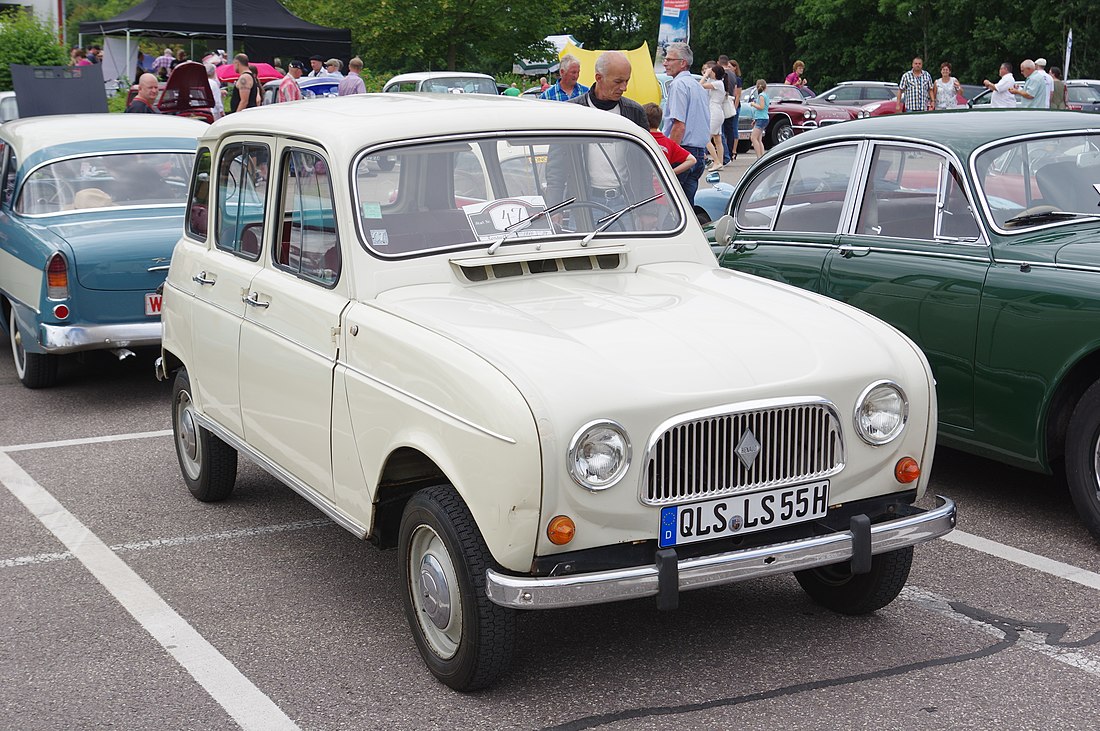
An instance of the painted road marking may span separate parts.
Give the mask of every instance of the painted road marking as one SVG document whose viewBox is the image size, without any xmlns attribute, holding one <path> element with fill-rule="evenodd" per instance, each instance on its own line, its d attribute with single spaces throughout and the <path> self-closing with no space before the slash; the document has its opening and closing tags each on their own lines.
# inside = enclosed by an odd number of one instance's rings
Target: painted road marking
<svg viewBox="0 0 1100 731">
<path fill-rule="evenodd" d="M 1069 646 L 1059 646 L 1048 642 L 1047 635 L 1026 627 L 1016 627 L 1020 637 L 1015 646 L 1028 651 L 1043 655 L 1058 662 L 1093 676 L 1100 678 L 1100 660 L 1095 655 L 1084 652 L 1081 648 Z M 902 589 L 900 598 L 915 603 L 923 608 L 1000 640 L 1006 637 L 1005 631 L 990 623 L 961 613 L 952 607 L 949 599 L 933 592 L 915 586 L 907 586 Z"/>
<path fill-rule="evenodd" d="M 160 430 L 156 431 L 123 434 L 98 437 L 81 438 L 55 441 L 4 446 L 0 448 L 0 452 L 13 452 L 103 443 L 169 436 L 173 434 L 172 430 Z"/>
<path fill-rule="evenodd" d="M 326 527 L 336 525 L 328 518 L 321 518 L 284 524 L 271 525 L 199 535 L 157 539 L 113 545 L 107 548 L 115 552 L 139 551 L 155 548 L 170 547 L 219 540 L 232 540 L 276 533 Z M 56 552 L 54 553 L 43 553 L 0 560 L 0 568 L 6 568 L 74 559 L 72 552 Z"/>
<path fill-rule="evenodd" d="M 0 482 L 62 543 L 138 622 L 206 691 L 243 729 L 261 731 L 276 729 L 299 730 L 298 726 L 265 694 L 261 691 L 169 605 L 132 569 L 46 490 L 37 483 L 7 454 L 0 452 Z"/>
<path fill-rule="evenodd" d="M 956 529 L 942 538 L 943 540 L 1023 566 L 1094 589 L 1100 590 L 1100 574 L 1004 544 L 960 531 Z"/>
</svg>

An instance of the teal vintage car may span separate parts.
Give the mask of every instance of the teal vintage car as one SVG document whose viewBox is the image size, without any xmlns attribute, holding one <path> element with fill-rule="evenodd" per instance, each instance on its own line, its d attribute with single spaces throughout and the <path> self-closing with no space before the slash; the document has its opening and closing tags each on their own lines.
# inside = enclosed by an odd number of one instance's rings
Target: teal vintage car
<svg viewBox="0 0 1100 731">
<path fill-rule="evenodd" d="M 1093 114 L 1007 110 L 900 115 L 863 120 L 801 135 L 760 159 L 744 176 L 714 234 L 714 251 L 723 265 L 817 292 L 875 314 L 913 339 L 925 352 L 937 381 L 940 443 L 1038 472 L 1052 473 L 1063 466 L 1075 505 L 1088 529 L 1100 538 L 1100 132 Z"/>
<path fill-rule="evenodd" d="M 49 387 L 56 379 L 59 355 L 95 349 L 111 349 L 121 358 L 132 355 L 131 347 L 159 345 L 161 334 L 159 287 L 165 279 L 174 245 L 181 232 L 196 141 L 207 125 L 196 120 L 167 115 L 87 114 L 30 118 L 5 123 L 0 129 L 0 324 L 9 339 L 18 378 L 29 388 Z"/>
</svg>

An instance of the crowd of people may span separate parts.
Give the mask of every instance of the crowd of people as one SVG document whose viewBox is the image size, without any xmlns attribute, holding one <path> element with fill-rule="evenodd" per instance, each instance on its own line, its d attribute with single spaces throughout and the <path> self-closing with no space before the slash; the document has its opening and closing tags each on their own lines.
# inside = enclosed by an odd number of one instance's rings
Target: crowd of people
<svg viewBox="0 0 1100 731">
<path fill-rule="evenodd" d="M 1013 64 L 1007 60 L 1000 65 L 997 80 L 984 79 L 982 85 L 991 90 L 990 106 L 997 108 L 1067 109 L 1067 93 L 1061 70 L 1057 67 L 1046 70 L 1047 62 L 1045 58 L 1023 60 L 1019 66 L 1024 82 L 1019 85 L 1013 74 Z M 952 75 L 951 63 L 944 61 L 940 66 L 940 78 L 933 80 L 929 72 L 923 69 L 923 58 L 914 57 L 911 69 L 902 75 L 897 93 L 898 111 L 907 112 L 959 109 L 960 82 Z"/>
</svg>

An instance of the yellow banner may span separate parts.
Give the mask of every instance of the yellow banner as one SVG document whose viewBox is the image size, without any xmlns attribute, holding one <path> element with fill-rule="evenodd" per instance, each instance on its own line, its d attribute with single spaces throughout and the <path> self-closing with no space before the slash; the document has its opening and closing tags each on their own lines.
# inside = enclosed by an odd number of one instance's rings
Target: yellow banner
<svg viewBox="0 0 1100 731">
<path fill-rule="evenodd" d="M 646 41 L 637 49 L 621 51 L 628 57 L 631 64 L 631 77 L 625 96 L 641 104 L 651 102 L 659 104 L 661 100 L 661 88 L 654 71 L 652 57 Z M 579 82 L 590 87 L 594 82 L 594 70 L 596 58 L 606 51 L 582 49 L 568 42 L 559 55 L 571 54 L 579 59 L 581 66 Z"/>
</svg>

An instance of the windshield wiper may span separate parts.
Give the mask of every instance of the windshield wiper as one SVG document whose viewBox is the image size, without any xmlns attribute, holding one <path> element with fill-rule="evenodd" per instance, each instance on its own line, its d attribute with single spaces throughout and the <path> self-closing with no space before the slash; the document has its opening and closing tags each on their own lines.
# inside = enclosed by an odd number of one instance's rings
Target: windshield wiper
<svg viewBox="0 0 1100 731">
<path fill-rule="evenodd" d="M 629 205 L 602 218 L 597 221 L 599 225 L 581 241 L 581 246 L 586 247 L 591 240 L 598 234 L 607 229 L 626 213 L 652 202 L 662 197 L 665 193 L 661 192 L 644 200 Z"/>
<path fill-rule="evenodd" d="M 538 218 L 549 214 L 559 209 L 570 205 L 576 201 L 575 197 L 539 211 L 526 218 L 520 220 L 507 226 L 503 229 L 505 233 L 494 241 L 489 247 L 487 253 L 491 255 L 516 231 L 521 230 L 532 221 Z"/>
<path fill-rule="evenodd" d="M 1055 220 L 1065 220 L 1083 218 L 1087 218 L 1091 219 L 1100 217 L 1100 213 L 1095 214 L 1091 214 L 1063 211 L 1050 211 L 1046 212 L 1016 216 L 1005 221 L 1004 226 L 1019 226 L 1037 222 Z"/>
</svg>

